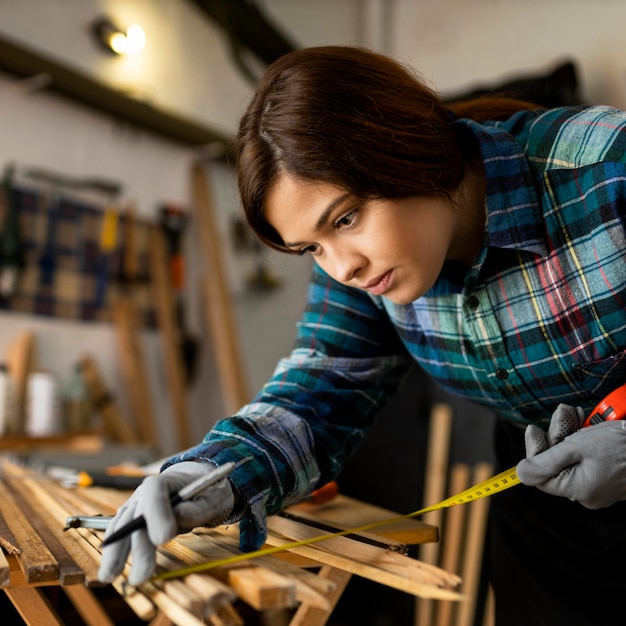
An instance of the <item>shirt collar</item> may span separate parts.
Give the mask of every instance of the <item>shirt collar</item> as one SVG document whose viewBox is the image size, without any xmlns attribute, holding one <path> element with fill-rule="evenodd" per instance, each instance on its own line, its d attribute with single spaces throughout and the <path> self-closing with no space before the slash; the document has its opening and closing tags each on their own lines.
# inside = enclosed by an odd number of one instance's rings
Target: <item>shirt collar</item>
<svg viewBox="0 0 626 626">
<path fill-rule="evenodd" d="M 461 119 L 454 123 L 464 126 L 470 130 L 477 141 L 485 168 L 486 182 L 486 242 L 488 246 L 529 251 L 544 256 L 547 252 L 543 236 L 543 217 L 535 189 L 535 183 L 525 155 L 513 134 L 505 129 L 514 127 L 515 115 L 509 121 L 502 123 L 494 123 L 480 124 L 471 120 Z"/>
</svg>

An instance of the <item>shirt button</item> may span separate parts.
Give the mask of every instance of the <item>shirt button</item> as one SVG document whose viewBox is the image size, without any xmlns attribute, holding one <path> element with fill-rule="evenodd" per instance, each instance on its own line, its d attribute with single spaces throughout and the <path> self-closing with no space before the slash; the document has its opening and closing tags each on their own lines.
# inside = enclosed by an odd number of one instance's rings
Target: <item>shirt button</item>
<svg viewBox="0 0 626 626">
<path fill-rule="evenodd" d="M 467 304 L 470 309 L 474 310 L 478 308 L 479 304 L 479 300 L 477 296 L 473 295 L 467 299 Z"/>
<path fill-rule="evenodd" d="M 507 379 L 509 374 L 508 373 L 505 369 L 498 369 L 496 372 L 496 377 L 500 380 L 505 380 Z"/>
</svg>

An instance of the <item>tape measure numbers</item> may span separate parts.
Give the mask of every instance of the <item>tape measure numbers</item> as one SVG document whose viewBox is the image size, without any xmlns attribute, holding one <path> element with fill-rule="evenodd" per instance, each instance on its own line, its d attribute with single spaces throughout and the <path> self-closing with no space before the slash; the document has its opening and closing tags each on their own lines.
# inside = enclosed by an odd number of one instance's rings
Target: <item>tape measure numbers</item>
<svg viewBox="0 0 626 626">
<path fill-rule="evenodd" d="M 285 551 L 291 549 L 309 545 L 329 539 L 366 531 L 400 521 L 420 516 L 436 510 L 470 502 L 493 495 L 521 483 L 514 468 L 511 468 L 442 501 L 411 513 L 381 520 L 379 521 L 341 531 L 324 534 L 306 539 L 266 548 L 225 558 L 157 574 L 153 576 L 153 580 L 165 580 L 203 571 Z"/>
</svg>

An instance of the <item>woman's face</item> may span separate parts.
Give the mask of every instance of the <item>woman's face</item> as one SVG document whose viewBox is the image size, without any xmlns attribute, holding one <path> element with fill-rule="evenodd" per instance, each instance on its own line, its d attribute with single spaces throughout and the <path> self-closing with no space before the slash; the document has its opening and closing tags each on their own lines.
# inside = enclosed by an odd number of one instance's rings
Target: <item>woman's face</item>
<svg viewBox="0 0 626 626">
<path fill-rule="evenodd" d="M 302 254 L 311 254 L 320 267 L 336 280 L 346 285 L 364 290 L 374 295 L 382 295 L 397 304 L 408 304 L 421 296 L 434 284 L 446 259 L 466 260 L 466 245 L 454 205 L 447 198 L 431 197 L 416 197 L 398 200 L 369 200 L 363 203 L 343 189 L 330 184 L 302 181 L 283 173 L 269 191 L 265 207 L 265 218 L 278 233 L 288 247 Z"/>
</svg>

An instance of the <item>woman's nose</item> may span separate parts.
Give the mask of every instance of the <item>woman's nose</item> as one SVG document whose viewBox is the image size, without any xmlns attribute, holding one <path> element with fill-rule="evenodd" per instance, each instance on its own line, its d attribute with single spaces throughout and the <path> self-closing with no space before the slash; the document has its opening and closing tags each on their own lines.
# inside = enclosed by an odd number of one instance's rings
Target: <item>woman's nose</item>
<svg viewBox="0 0 626 626">
<path fill-rule="evenodd" d="M 337 250 L 335 253 L 333 262 L 335 278 L 340 282 L 347 283 L 355 277 L 363 267 L 364 261 L 362 256 L 354 252 L 352 252 L 345 250 Z"/>
</svg>

